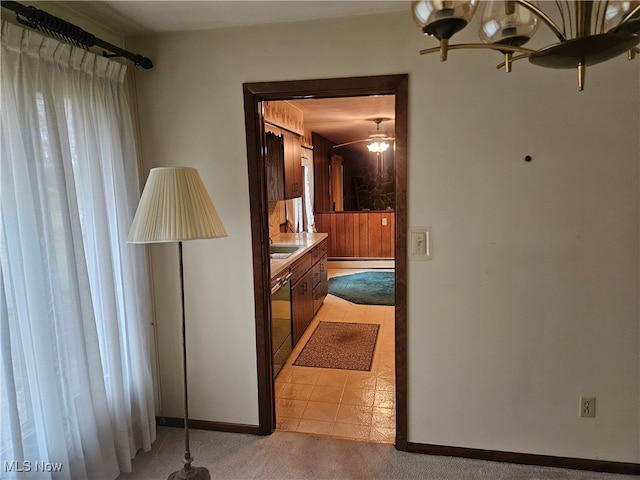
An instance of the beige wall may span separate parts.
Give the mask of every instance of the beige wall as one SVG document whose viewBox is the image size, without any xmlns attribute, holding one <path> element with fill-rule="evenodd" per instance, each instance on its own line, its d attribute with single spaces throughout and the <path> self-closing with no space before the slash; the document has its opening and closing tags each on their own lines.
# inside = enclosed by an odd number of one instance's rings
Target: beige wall
<svg viewBox="0 0 640 480">
<path fill-rule="evenodd" d="M 229 234 L 228 238 L 185 244 L 186 301 L 189 330 L 190 414 L 196 419 L 247 424 L 258 423 L 250 227 L 242 84 L 246 82 L 410 73 L 408 212 L 410 226 L 428 225 L 433 228 L 433 261 L 409 263 L 408 294 L 409 382 L 409 442 L 630 462 L 640 462 L 639 443 L 639 163 L 638 64 L 621 59 L 588 69 L 586 91 L 577 93 L 575 72 L 544 70 L 519 61 L 509 76 L 493 68 L 501 59 L 495 52 L 453 52 L 445 65 L 436 56 L 422 57 L 417 52 L 431 43 L 423 38 L 407 13 L 314 22 L 163 35 L 133 39 L 128 46 L 153 58 L 155 69 L 136 72 L 144 168 L 175 164 L 196 166 L 200 170 Z M 153 246 L 163 415 L 181 417 L 179 305 L 175 246 Z M 578 418 L 579 395 L 597 396 L 597 418 Z"/>
</svg>

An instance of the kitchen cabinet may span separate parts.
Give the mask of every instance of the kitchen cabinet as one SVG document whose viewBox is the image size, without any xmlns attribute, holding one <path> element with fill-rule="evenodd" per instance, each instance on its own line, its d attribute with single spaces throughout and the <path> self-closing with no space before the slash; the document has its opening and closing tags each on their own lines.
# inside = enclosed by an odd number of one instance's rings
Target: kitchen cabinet
<svg viewBox="0 0 640 480">
<path fill-rule="evenodd" d="M 285 175 L 284 152 L 284 142 L 283 137 L 272 132 L 266 132 L 266 158 L 267 194 L 269 203 L 285 199 L 285 184 L 284 179 Z"/>
<path fill-rule="evenodd" d="M 328 287 L 327 274 L 327 241 L 323 240 L 320 244 L 316 245 L 293 264 L 291 268 L 292 276 L 291 304 L 292 316 L 293 343 L 296 344 L 302 336 L 321 306 L 327 294 Z"/>
<path fill-rule="evenodd" d="M 296 261 L 291 268 L 292 274 L 291 300 L 293 344 L 297 343 L 310 323 L 314 315 L 313 308 L 313 287 L 312 283 L 313 279 L 311 252 L 308 252 L 300 259 Z"/>
<path fill-rule="evenodd" d="M 286 199 L 301 197 L 303 193 L 303 169 L 301 161 L 302 153 L 301 141 L 299 136 L 283 131 L 284 149 L 284 195 Z"/>
<path fill-rule="evenodd" d="M 266 132 L 266 153 L 265 157 L 267 184 L 267 193 L 268 201 L 271 202 L 301 197 L 303 193 L 303 169 L 301 160 L 302 152 L 300 136 L 270 126 L 270 130 Z"/>
<path fill-rule="evenodd" d="M 325 239 L 321 244 L 313 248 L 312 253 L 312 259 L 314 263 L 312 269 L 313 274 L 312 278 L 313 284 L 313 316 L 317 313 L 321 306 L 328 292 L 328 284 L 327 269 L 328 265 L 327 248 L 327 242 Z"/>
<path fill-rule="evenodd" d="M 291 292 L 293 340 L 294 346 L 299 341 L 307 327 L 311 323 L 314 314 L 313 309 L 313 292 L 311 287 L 312 277 L 312 272 L 307 272 L 297 284 L 293 286 Z"/>
</svg>

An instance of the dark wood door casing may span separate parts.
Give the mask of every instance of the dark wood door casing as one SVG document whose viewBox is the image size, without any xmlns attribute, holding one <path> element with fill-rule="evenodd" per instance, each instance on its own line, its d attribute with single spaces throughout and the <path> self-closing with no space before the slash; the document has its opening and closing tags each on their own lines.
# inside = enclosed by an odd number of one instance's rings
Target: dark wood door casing
<svg viewBox="0 0 640 480">
<path fill-rule="evenodd" d="M 243 84 L 248 167 L 254 284 L 259 415 L 259 434 L 271 434 L 275 428 L 275 411 L 273 373 L 270 339 L 270 282 L 266 170 L 263 156 L 264 142 L 262 102 L 270 100 L 285 100 L 307 98 L 331 98 L 378 95 L 395 95 L 395 186 L 396 203 L 395 210 L 395 353 L 396 375 L 396 448 L 407 451 L 407 350 L 406 327 L 407 231 L 407 142 L 408 120 L 408 74 L 274 82 L 247 83 Z"/>
</svg>

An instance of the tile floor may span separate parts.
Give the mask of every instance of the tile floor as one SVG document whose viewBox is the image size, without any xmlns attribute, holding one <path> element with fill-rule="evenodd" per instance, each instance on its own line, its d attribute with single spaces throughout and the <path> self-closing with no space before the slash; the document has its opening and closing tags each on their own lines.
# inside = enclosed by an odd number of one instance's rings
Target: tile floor
<svg viewBox="0 0 640 480">
<path fill-rule="evenodd" d="M 290 356 L 275 380 L 277 430 L 305 433 L 372 442 L 395 443 L 395 413 L 394 306 L 357 305 L 328 294 L 323 305 Z M 376 323 L 381 325 L 377 342 L 371 371 L 367 372 L 334 369 L 302 367 L 292 365 L 320 321 Z M 330 270 L 329 277 L 363 270 Z"/>
</svg>

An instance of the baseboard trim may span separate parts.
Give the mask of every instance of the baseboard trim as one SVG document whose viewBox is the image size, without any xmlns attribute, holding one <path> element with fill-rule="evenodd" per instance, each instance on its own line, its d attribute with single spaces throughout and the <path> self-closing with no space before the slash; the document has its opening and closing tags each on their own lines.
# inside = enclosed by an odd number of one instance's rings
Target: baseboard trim
<svg viewBox="0 0 640 480">
<path fill-rule="evenodd" d="M 344 258 L 340 257 L 338 258 L 328 258 L 328 264 L 329 268 L 336 269 L 395 269 L 395 260 L 391 259 L 382 259 Z"/>
<path fill-rule="evenodd" d="M 488 461 L 559 468 L 606 473 L 633 475 L 640 476 L 640 464 L 598 460 L 574 458 L 478 449 L 406 442 L 406 447 L 399 450 L 421 454 L 457 457 Z M 240 424 L 208 421 L 189 419 L 190 428 L 235 433 L 241 433 L 257 435 L 261 435 L 259 426 Z M 179 428 L 184 428 L 184 419 L 173 417 L 156 417 L 156 425 Z"/>
<path fill-rule="evenodd" d="M 518 453 L 436 445 L 407 442 L 406 451 L 415 453 L 466 458 L 489 461 L 560 468 L 586 471 L 634 475 L 640 475 L 640 464 L 597 460 Z"/>
<path fill-rule="evenodd" d="M 234 433 L 242 433 L 260 435 L 259 427 L 256 425 L 250 425 L 209 421 L 189 419 L 189 427 L 195 429 L 216 431 Z M 184 428 L 184 418 L 168 417 L 156 417 L 156 425 L 179 428 Z"/>
</svg>

